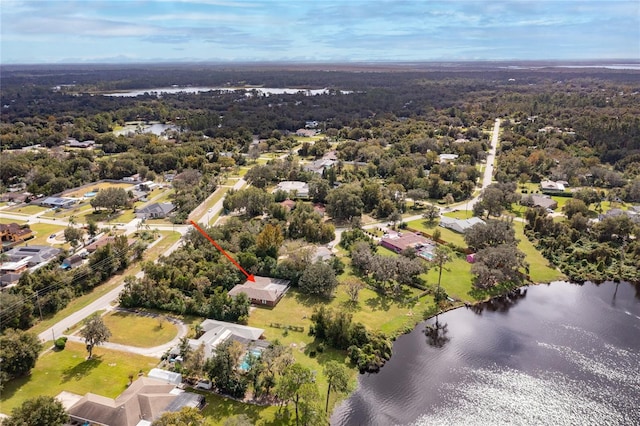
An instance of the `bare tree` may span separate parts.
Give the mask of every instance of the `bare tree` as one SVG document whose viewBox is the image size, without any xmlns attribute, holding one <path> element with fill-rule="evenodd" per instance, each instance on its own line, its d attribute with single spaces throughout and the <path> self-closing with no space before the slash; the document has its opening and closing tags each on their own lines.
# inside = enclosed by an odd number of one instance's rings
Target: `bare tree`
<svg viewBox="0 0 640 426">
<path fill-rule="evenodd" d="M 357 304 L 360 290 L 365 287 L 363 283 L 358 279 L 354 277 L 349 277 L 344 281 L 345 291 L 349 297 L 350 301 Z"/>
</svg>

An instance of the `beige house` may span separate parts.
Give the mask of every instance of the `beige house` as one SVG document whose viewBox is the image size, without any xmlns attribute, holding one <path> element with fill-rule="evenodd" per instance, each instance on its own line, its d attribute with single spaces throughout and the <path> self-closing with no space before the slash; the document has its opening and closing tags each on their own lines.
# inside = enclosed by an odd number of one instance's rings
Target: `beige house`
<svg viewBox="0 0 640 426">
<path fill-rule="evenodd" d="M 114 399 L 91 393 L 82 396 L 64 392 L 58 396 L 59 400 L 63 401 L 71 420 L 83 424 L 117 426 L 148 426 L 165 412 L 174 412 L 186 407 L 202 408 L 205 401 L 202 395 L 184 391 L 178 388 L 173 384 L 163 380 L 147 377 L 140 377 L 127 388 L 124 392 Z"/>
<path fill-rule="evenodd" d="M 279 279 L 267 277 L 255 276 L 255 282 L 247 281 L 245 283 L 237 285 L 227 293 L 231 296 L 234 297 L 241 293 L 245 293 L 253 304 L 274 307 L 289 289 L 290 283 L 288 280 Z"/>
</svg>

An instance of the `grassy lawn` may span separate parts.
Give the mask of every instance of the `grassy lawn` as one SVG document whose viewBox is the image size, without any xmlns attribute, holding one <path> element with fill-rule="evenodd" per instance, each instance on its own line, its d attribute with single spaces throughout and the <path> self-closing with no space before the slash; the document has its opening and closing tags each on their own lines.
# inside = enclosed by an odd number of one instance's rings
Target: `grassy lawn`
<svg viewBox="0 0 640 426">
<path fill-rule="evenodd" d="M 444 264 L 442 273 L 441 286 L 447 293 L 450 297 L 467 302 L 473 302 L 474 298 L 469 293 L 472 289 L 472 283 L 471 264 L 466 261 L 464 257 L 460 255 L 451 262 Z M 439 271 L 438 267 L 432 265 L 427 274 L 421 275 L 426 280 L 428 285 L 433 287 L 437 286 Z"/>
<path fill-rule="evenodd" d="M 304 333 L 294 332 L 289 332 L 290 336 L 294 334 L 299 341 L 306 344 L 314 340 L 307 335 L 311 323 L 310 318 L 316 308 L 323 306 L 330 308 L 336 311 L 347 311 L 353 315 L 353 320 L 366 324 L 369 329 L 382 331 L 389 334 L 394 334 L 400 330 L 404 329 L 407 324 L 412 324 L 420 320 L 419 316 L 413 316 L 413 312 L 423 311 L 417 307 L 430 303 L 432 298 L 426 297 L 418 301 L 413 307 L 389 297 L 382 296 L 367 288 L 363 289 L 360 293 L 358 304 L 353 305 L 349 300 L 342 286 L 339 286 L 333 298 L 329 301 L 321 298 L 313 297 L 302 294 L 296 289 L 291 289 L 274 309 L 257 308 L 250 313 L 249 325 L 273 331 L 277 337 L 284 331 L 270 326 L 273 322 L 285 325 L 301 326 L 305 329 Z M 417 295 L 421 291 L 411 288 L 406 291 L 405 298 Z M 267 339 L 272 340 L 272 333 L 266 332 Z"/>
<path fill-rule="evenodd" d="M 105 182 L 101 182 L 85 186 L 84 188 L 73 190 L 67 193 L 62 194 L 65 197 L 77 198 L 84 197 L 85 193 L 92 192 L 97 192 L 100 190 L 108 188 L 122 188 L 127 190 L 135 186 L 131 183 L 117 183 Z"/>
<path fill-rule="evenodd" d="M 27 220 L 19 220 L 7 218 L 0 218 L 0 224 L 7 224 L 14 223 L 23 224 L 27 222 Z"/>
<path fill-rule="evenodd" d="M 258 425 L 286 425 L 291 424 L 288 422 L 276 421 L 278 407 L 273 406 L 269 407 L 265 407 L 247 404 L 223 397 L 213 393 L 190 390 L 205 395 L 207 404 L 202 413 L 214 426 L 222 426 L 228 418 L 243 414 L 247 416 L 251 419 L 251 424 Z"/>
<path fill-rule="evenodd" d="M 111 278 L 105 283 L 93 289 L 93 291 L 75 299 L 60 311 L 44 320 L 39 322 L 28 330 L 33 333 L 39 334 L 69 315 L 85 307 L 115 288 L 122 283 L 125 277 L 129 275 L 134 275 L 142 269 L 139 263 L 138 263 L 128 267 L 122 274 L 116 275 Z M 144 260 L 155 260 L 160 254 L 166 250 L 180 238 L 180 234 L 176 232 L 162 231 L 159 233 L 163 235 L 163 239 L 153 247 L 144 253 Z"/>
<path fill-rule="evenodd" d="M 514 222 L 515 233 L 515 237 L 519 240 L 518 247 L 526 256 L 526 260 L 529 264 L 529 268 L 531 280 L 537 283 L 558 280 L 566 278 L 562 273 L 549 264 L 549 263 L 528 239 L 523 233 L 523 222 Z"/>
<path fill-rule="evenodd" d="M 442 215 L 445 216 L 457 219 L 467 219 L 473 216 L 473 212 L 466 210 L 455 210 L 447 212 Z"/>
<path fill-rule="evenodd" d="M 47 240 L 50 235 L 59 233 L 64 231 L 67 226 L 62 226 L 50 224 L 40 223 L 36 223 L 29 225 L 34 234 L 34 238 L 26 241 L 25 243 L 19 244 L 19 246 L 30 245 L 48 245 Z M 60 248 L 66 248 L 71 247 L 67 244 L 61 245 L 56 243 L 55 247 Z"/>
<path fill-rule="evenodd" d="M 91 220 L 98 222 L 106 221 L 110 223 L 127 223 L 135 218 L 135 214 L 133 210 L 134 209 L 120 210 L 115 213 L 111 213 L 111 210 L 95 210 L 90 206 L 87 208 L 80 211 L 76 219 L 77 221 L 84 222 Z"/>
<path fill-rule="evenodd" d="M 570 197 L 552 196 L 550 197 L 558 203 L 558 204 L 557 208 L 554 210 L 558 211 L 562 211 L 563 208 L 567 201 L 573 199 Z"/>
<path fill-rule="evenodd" d="M 16 213 L 28 215 L 32 215 L 37 214 L 43 212 L 48 209 L 47 207 L 43 207 L 35 205 L 19 205 L 5 211 L 10 211 L 14 213 Z"/>
<path fill-rule="evenodd" d="M 104 322 L 112 334 L 109 342 L 140 347 L 154 347 L 171 341 L 177 335 L 178 330 L 175 324 L 163 318 L 157 317 L 138 315 L 132 313 L 120 312 L 112 312 L 103 317 Z"/>
<path fill-rule="evenodd" d="M 68 341 L 66 347 L 63 351 L 51 351 L 44 354 L 39 358 L 34 369 L 29 376 L 17 379 L 6 384 L 0 398 L 3 413 L 7 413 L 27 399 L 42 395 L 55 396 L 63 390 L 83 395 L 88 392 L 93 392 L 104 396 L 114 398 L 126 389 L 129 374 L 136 375 L 140 371 L 146 372 L 157 365 L 157 359 L 123 352 L 113 351 L 98 347 L 94 351 L 94 356 L 92 360 L 86 360 L 87 353 L 83 344 Z"/>
<path fill-rule="evenodd" d="M 457 233 L 445 228 L 438 226 L 438 220 L 432 225 L 427 224 L 424 219 L 419 219 L 414 221 L 408 222 L 408 227 L 430 234 L 436 229 L 440 230 L 441 234 L 441 239 L 449 243 L 462 247 L 466 247 L 463 235 Z"/>
<path fill-rule="evenodd" d="M 170 201 L 170 199 L 171 195 L 176 191 L 173 188 L 169 189 L 163 190 L 162 196 L 154 200 L 156 201 L 153 202 L 160 203 L 166 202 Z M 156 196 L 154 194 L 153 197 L 148 197 L 148 199 L 151 199 Z"/>
</svg>

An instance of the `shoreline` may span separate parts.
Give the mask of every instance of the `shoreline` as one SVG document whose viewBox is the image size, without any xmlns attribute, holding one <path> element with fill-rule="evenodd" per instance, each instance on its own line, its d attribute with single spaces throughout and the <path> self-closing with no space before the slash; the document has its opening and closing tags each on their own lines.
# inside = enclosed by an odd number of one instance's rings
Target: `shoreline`
<svg viewBox="0 0 640 426">
<path fill-rule="evenodd" d="M 566 280 L 555 280 L 548 282 L 533 282 L 521 285 L 512 289 L 507 292 L 495 295 L 482 300 L 477 301 L 473 303 L 464 302 L 444 308 L 437 313 L 429 316 L 419 321 L 409 330 L 404 331 L 390 338 L 395 346 L 396 339 L 412 332 L 421 324 L 433 318 L 443 314 L 463 307 L 473 309 L 473 308 L 507 296 L 509 293 L 535 286 L 545 285 L 549 286 L 555 283 L 572 284 L 581 286 L 588 282 L 594 283 L 596 285 L 600 285 L 606 283 L 614 284 L 629 281 L 619 280 L 609 280 L 598 282 L 587 280 L 579 283 Z M 359 377 L 365 374 L 376 374 L 380 371 L 376 372 L 358 373 L 356 376 L 356 385 L 350 393 L 344 395 L 344 397 L 336 401 L 329 416 L 330 418 L 338 406 L 345 400 L 351 397 L 360 387 L 360 382 Z M 628 282 L 634 285 L 638 285 L 639 283 Z M 383 365 L 381 369 L 385 367 Z"/>
</svg>

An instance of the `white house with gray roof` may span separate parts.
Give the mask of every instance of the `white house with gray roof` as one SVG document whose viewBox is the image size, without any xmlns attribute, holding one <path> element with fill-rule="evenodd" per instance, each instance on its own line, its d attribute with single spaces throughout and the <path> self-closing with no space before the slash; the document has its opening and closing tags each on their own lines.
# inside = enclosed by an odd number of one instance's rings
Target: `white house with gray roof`
<svg viewBox="0 0 640 426">
<path fill-rule="evenodd" d="M 463 233 L 468 229 L 477 224 L 486 223 L 481 219 L 476 217 L 472 217 L 467 219 L 457 219 L 444 216 L 441 216 L 440 221 L 440 226 L 449 229 L 453 230 L 454 232 Z"/>
<path fill-rule="evenodd" d="M 166 218 L 176 207 L 171 203 L 154 203 L 149 205 L 142 208 L 136 210 L 136 217 L 142 219 Z"/>
<path fill-rule="evenodd" d="M 309 198 L 309 188 L 308 183 L 300 181 L 281 181 L 277 186 L 274 192 L 278 190 L 282 190 L 288 193 L 293 198 Z"/>
<path fill-rule="evenodd" d="M 202 345 L 204 345 L 205 359 L 210 358 L 218 345 L 230 339 L 238 341 L 245 346 L 251 345 L 254 346 L 264 346 L 269 344 L 263 338 L 264 331 L 263 329 L 210 319 L 206 319 L 201 324 L 201 329 L 205 332 L 197 339 L 189 339 L 188 343 L 192 350 L 196 350 Z"/>
</svg>

